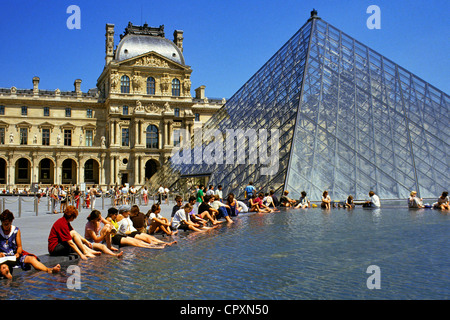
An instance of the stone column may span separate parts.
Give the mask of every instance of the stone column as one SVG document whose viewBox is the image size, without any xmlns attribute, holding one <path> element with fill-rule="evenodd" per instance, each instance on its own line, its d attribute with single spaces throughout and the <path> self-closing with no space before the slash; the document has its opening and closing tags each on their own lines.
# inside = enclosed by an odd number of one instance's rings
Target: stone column
<svg viewBox="0 0 450 320">
<path fill-rule="evenodd" d="M 8 155 L 8 164 L 7 181 L 7 185 L 9 185 L 13 187 L 15 184 L 15 162 L 13 161 L 13 157 L 10 153 L 10 155 Z"/>
<path fill-rule="evenodd" d="M 84 161 L 83 157 L 78 157 L 78 158 L 77 177 L 76 178 L 77 184 L 84 183 L 85 183 L 84 171 L 84 167 L 85 163 L 84 162 L 82 166 L 83 159 Z"/>
<path fill-rule="evenodd" d="M 62 163 L 60 159 L 60 156 L 56 156 L 55 159 L 55 170 L 54 183 L 60 185 L 62 181 L 61 177 L 62 171 L 62 167 L 61 169 Z"/>
<path fill-rule="evenodd" d="M 114 156 L 114 180 L 115 184 L 119 182 L 121 181 L 118 181 L 119 164 L 119 158 L 118 156 Z"/>
<path fill-rule="evenodd" d="M 32 160 L 30 166 L 31 164 L 31 177 L 30 181 L 31 183 L 36 182 L 38 182 L 38 166 L 36 162 L 37 162 L 36 155 L 33 154 L 32 156 Z"/>
<path fill-rule="evenodd" d="M 110 155 L 109 158 L 109 183 L 110 185 L 114 185 L 114 157 Z"/>
<path fill-rule="evenodd" d="M 119 140 L 117 134 L 117 128 L 118 126 L 116 121 L 114 121 L 114 145 L 118 145 L 117 144 Z"/>
<path fill-rule="evenodd" d="M 103 155 L 100 156 L 99 173 L 99 184 L 104 185 L 106 184 L 105 178 L 106 174 L 105 169 L 105 156 Z"/>
<path fill-rule="evenodd" d="M 144 183 L 145 172 L 144 169 L 143 156 L 140 156 L 139 158 L 139 162 L 140 178 L 140 182 L 139 180 L 140 185 L 143 185 Z"/>
</svg>

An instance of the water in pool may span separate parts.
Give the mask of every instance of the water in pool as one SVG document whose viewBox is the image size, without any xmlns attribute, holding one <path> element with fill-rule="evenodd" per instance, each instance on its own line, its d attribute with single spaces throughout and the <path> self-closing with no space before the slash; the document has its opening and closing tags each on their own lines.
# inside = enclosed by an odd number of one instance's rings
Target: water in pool
<svg viewBox="0 0 450 320">
<path fill-rule="evenodd" d="M 233 225 L 223 225 L 211 232 L 200 234 L 178 235 L 178 245 L 161 250 L 154 250 L 126 247 L 123 258 L 119 259 L 103 255 L 77 264 L 81 273 L 79 289 L 69 289 L 67 283 L 71 275 L 65 267 L 60 274 L 51 275 L 40 272 L 30 272 L 17 275 L 12 281 L 2 280 L 0 287 L 0 299 L 185 299 L 194 300 L 213 299 L 244 300 L 267 299 L 448 299 L 450 295 L 450 283 L 448 241 L 450 226 L 450 215 L 434 210 L 411 210 L 400 208 L 384 208 L 376 210 L 357 208 L 351 211 L 340 209 L 324 210 L 315 208 L 305 210 L 293 209 L 271 214 L 251 215 L 238 218 Z M 380 283 L 380 289 L 369 289 L 367 284 L 370 277 L 377 274 L 381 276 L 369 283 Z M 379 267 L 379 273 L 367 273 L 367 268 L 372 265 Z"/>
</svg>

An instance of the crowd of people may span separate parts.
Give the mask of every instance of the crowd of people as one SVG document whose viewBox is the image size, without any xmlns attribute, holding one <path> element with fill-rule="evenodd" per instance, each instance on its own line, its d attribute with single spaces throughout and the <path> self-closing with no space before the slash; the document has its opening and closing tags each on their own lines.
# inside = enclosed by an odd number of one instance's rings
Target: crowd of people
<svg viewBox="0 0 450 320">
<path fill-rule="evenodd" d="M 114 202 L 115 206 L 108 209 L 107 216 L 103 217 L 100 211 L 95 209 L 95 199 L 90 203 L 92 210 L 88 216 L 83 236 L 70 225 L 78 216 L 79 212 L 76 205 L 64 205 L 63 216 L 55 221 L 50 230 L 48 238 L 48 251 L 51 256 L 65 256 L 76 253 L 83 261 L 104 254 L 119 258 L 123 256 L 122 246 L 132 246 L 150 249 L 161 249 L 178 243 L 172 237 L 182 230 L 193 232 L 207 232 L 216 228 L 223 223 L 233 224 L 233 217 L 245 212 L 266 213 L 278 212 L 280 208 L 305 208 L 318 207 L 309 200 L 305 191 L 301 192 L 299 200 L 289 198 L 289 191 L 285 190 L 278 201 L 273 189 L 266 193 L 258 192 L 251 181 L 244 190 L 245 200 L 241 201 L 235 198 L 235 194 L 229 193 L 224 199 L 221 185 L 217 187 L 198 185 L 185 204 L 181 196 L 176 196 L 170 219 L 161 216 L 161 205 L 164 198 L 153 204 L 145 215 L 136 204 L 130 204 L 130 199 L 123 190 L 114 189 L 114 195 L 120 192 L 120 203 Z M 0 277 L 12 279 L 11 267 L 16 266 L 28 271 L 32 266 L 37 270 L 56 274 L 62 267 L 58 264 L 50 268 L 41 263 L 38 257 L 23 250 L 20 229 L 13 225 L 14 214 L 6 208 L 0 215 Z M 412 191 L 408 200 L 408 208 L 432 208 L 450 211 L 449 196 L 445 190 L 433 205 L 424 204 L 422 199 L 417 197 L 417 191 Z M 351 195 L 344 201 L 332 202 L 329 193 L 324 190 L 319 207 L 328 210 L 335 206 L 352 209 L 356 206 Z M 381 206 L 379 197 L 371 190 L 368 199 L 360 204 L 364 207 L 378 208 Z M 65 189 L 54 186 L 48 193 L 58 195 Z M 95 198 L 98 192 L 94 185 L 89 192 L 89 196 Z M 156 237 L 158 233 L 169 237 Z M 80 193 L 74 192 L 73 196 L 77 197 Z M 161 240 L 170 238 L 171 241 Z"/>
</svg>

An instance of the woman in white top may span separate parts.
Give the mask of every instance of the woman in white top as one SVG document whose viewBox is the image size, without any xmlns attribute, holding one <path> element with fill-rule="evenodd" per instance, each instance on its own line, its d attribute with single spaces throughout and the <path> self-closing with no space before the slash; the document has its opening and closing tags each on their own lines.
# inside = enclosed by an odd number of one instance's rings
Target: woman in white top
<svg viewBox="0 0 450 320">
<path fill-rule="evenodd" d="M 422 199 L 417 197 L 417 193 L 416 191 L 412 191 L 410 194 L 410 198 L 408 200 L 408 207 L 411 208 L 424 208 L 423 202 Z"/>
<path fill-rule="evenodd" d="M 170 228 L 170 224 L 167 218 L 162 217 L 160 213 L 161 209 L 159 204 L 153 204 L 151 209 L 147 213 L 147 217 L 149 221 L 150 226 L 148 232 L 151 235 L 161 230 L 168 235 L 171 235 L 176 233 L 176 231 L 172 232 Z"/>
<path fill-rule="evenodd" d="M 321 207 L 325 209 L 330 209 L 331 207 L 331 200 L 330 196 L 329 196 L 327 191 L 325 190 L 323 193 Z"/>
</svg>

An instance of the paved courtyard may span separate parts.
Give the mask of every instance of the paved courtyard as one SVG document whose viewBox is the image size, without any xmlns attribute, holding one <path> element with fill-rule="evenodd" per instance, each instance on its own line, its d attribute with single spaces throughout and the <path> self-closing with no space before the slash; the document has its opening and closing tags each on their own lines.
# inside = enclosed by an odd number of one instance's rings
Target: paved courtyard
<svg viewBox="0 0 450 320">
<path fill-rule="evenodd" d="M 41 198 L 36 213 L 35 206 L 35 201 L 34 197 L 0 196 L 0 210 L 8 209 L 13 213 L 15 218 L 12 224 L 20 229 L 23 249 L 38 256 L 43 255 L 48 253 L 47 246 L 47 241 L 50 230 L 53 224 L 58 218 L 62 217 L 62 213 L 54 214 L 51 213 L 51 208 L 48 204 L 47 198 Z M 73 228 L 83 235 L 87 217 L 91 211 L 90 209 L 80 209 L 78 217 L 72 223 Z M 103 217 L 106 217 L 107 211 L 111 206 L 111 199 L 105 198 L 102 204 L 102 198 L 97 198 L 95 209 L 101 211 Z M 170 218 L 174 202 L 170 200 L 169 204 L 162 203 L 161 208 L 161 215 L 167 218 Z M 140 205 L 138 200 L 136 204 L 140 207 L 140 211 L 144 213 L 151 209 L 154 200 L 152 198 L 146 207 L 143 203 Z"/>
</svg>

